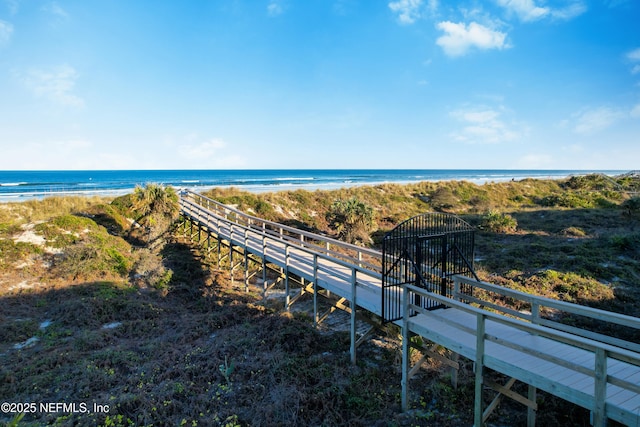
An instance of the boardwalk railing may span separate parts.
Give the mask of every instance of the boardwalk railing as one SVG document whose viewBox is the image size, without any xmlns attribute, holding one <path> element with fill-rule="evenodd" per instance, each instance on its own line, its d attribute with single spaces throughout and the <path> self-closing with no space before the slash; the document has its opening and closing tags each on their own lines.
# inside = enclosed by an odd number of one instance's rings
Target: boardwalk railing
<svg viewBox="0 0 640 427">
<path fill-rule="evenodd" d="M 454 299 L 473 304 L 495 311 L 504 315 L 524 320 L 534 324 L 548 327 L 598 341 L 635 352 L 640 354 L 640 319 L 635 317 L 534 295 L 461 276 L 454 276 Z M 619 335 L 622 330 L 627 330 L 627 335 L 632 337 L 632 342 L 589 330 L 584 327 L 578 327 L 552 319 L 560 319 L 566 315 L 570 314 L 572 322 L 579 320 L 589 320 L 601 327 L 605 326 Z M 491 302 L 489 297 L 509 298 L 522 308 L 518 310 Z M 473 296 L 459 291 L 464 283 L 476 289 L 484 290 L 486 294 L 485 298 L 480 298 L 477 290 Z"/>
<path fill-rule="evenodd" d="M 351 264 L 356 265 L 377 273 L 381 273 L 382 256 L 380 252 L 348 243 L 325 236 L 255 217 L 206 197 L 190 191 L 182 191 L 181 206 L 213 219 L 213 215 L 217 216 L 219 220 L 223 219 L 243 228 L 261 233 L 266 236 L 288 242 L 289 245 L 294 246 L 334 259 L 339 259 Z"/>
<path fill-rule="evenodd" d="M 532 322 L 541 317 L 533 315 L 522 315 L 517 317 L 528 318 L 530 322 L 508 317 L 409 285 L 404 300 L 403 331 L 414 331 L 445 346 L 470 359 L 475 361 L 476 377 L 475 426 L 481 426 L 488 415 L 487 411 L 483 414 L 481 396 L 483 384 L 483 368 L 486 367 L 521 380 L 534 387 L 541 389 L 593 411 L 595 425 L 604 425 L 607 416 L 628 425 L 637 425 L 640 420 L 640 354 L 629 350 L 578 335 L 556 330 L 565 326 L 553 321 L 545 321 L 543 326 Z M 640 319 L 583 307 L 579 309 L 573 304 L 553 302 L 545 298 L 527 298 L 535 306 L 550 306 L 585 316 L 604 320 L 640 330 Z M 435 300 L 450 308 L 454 308 L 458 317 L 447 319 L 446 326 L 449 332 L 446 336 L 441 334 L 434 334 L 436 320 L 433 313 L 411 303 L 413 294 Z M 465 281 L 475 286 L 514 297 L 528 296 L 497 289 L 492 285 L 457 276 L 458 283 Z M 492 304 L 492 308 L 514 316 L 520 313 Z M 510 336 L 506 338 L 495 332 L 508 329 Z M 413 318 L 408 315 L 412 311 L 422 314 Z M 487 306 L 486 302 L 474 298 L 474 302 Z M 522 404 L 531 405 L 535 403 L 523 399 Z M 424 317 L 433 317 L 433 322 L 425 322 Z M 467 295 L 457 294 L 460 298 L 470 299 Z M 635 347 L 637 343 L 628 343 Z"/>
<path fill-rule="evenodd" d="M 263 263 L 263 282 L 266 277 L 266 263 L 280 267 L 285 287 L 285 305 L 288 309 L 290 292 L 289 283 L 290 275 L 295 275 L 306 283 L 294 298 L 310 290 L 313 295 L 314 319 L 319 322 L 317 297 L 321 288 L 340 298 L 334 303 L 335 307 L 345 309 L 351 314 L 351 360 L 355 361 L 357 345 L 362 341 L 356 339 L 356 309 L 361 308 L 380 317 L 381 297 L 380 253 L 323 236 L 302 231 L 291 227 L 257 218 L 192 192 L 182 192 L 180 200 L 182 214 L 214 234 L 228 246 L 242 248 L 245 258 L 245 269 L 247 264 L 247 255 L 252 254 L 261 258 Z M 230 249 L 230 258 L 234 251 Z"/>
<path fill-rule="evenodd" d="M 402 407 L 408 409 L 409 379 L 423 361 L 409 370 L 411 335 L 417 334 L 475 362 L 476 376 L 475 425 L 480 426 L 484 423 L 503 394 L 529 407 L 529 421 L 533 424 L 537 407 L 535 395 L 537 388 L 593 411 L 595 425 L 602 426 L 608 417 L 628 425 L 640 425 L 640 319 L 583 306 L 536 296 L 459 275 L 453 275 L 453 293 L 445 296 L 411 284 L 403 284 L 398 296 L 402 303 L 402 318 L 394 323 L 402 325 L 403 343 Z M 329 291 L 347 303 L 351 316 L 351 359 L 355 362 L 356 336 L 356 309 L 360 308 L 382 317 L 382 287 L 381 256 L 379 252 L 255 217 L 192 192 L 182 192 L 180 200 L 182 214 L 230 247 L 229 256 L 233 256 L 233 247 L 239 247 L 244 256 L 246 270 L 248 253 L 262 258 L 264 275 L 266 262 L 282 268 L 287 296 L 289 275 L 295 275 L 307 282 L 302 289 L 312 291 L 314 300 L 314 318 L 318 320 L 317 297 L 320 288 Z M 615 330 L 626 328 L 626 338 L 616 338 L 572 324 L 562 323 L 562 316 L 566 314 L 600 324 L 610 324 Z M 496 384 L 484 377 L 484 367 L 511 377 L 505 385 Z M 483 412 L 481 395 L 485 385 L 500 394 Z M 516 379 L 529 385 L 529 393 L 526 398 L 511 390 Z M 426 310 L 423 303 L 415 303 L 429 299 L 446 309 Z M 425 356 L 440 357 L 427 349 Z M 449 365 L 458 366 L 453 359 Z"/>
</svg>

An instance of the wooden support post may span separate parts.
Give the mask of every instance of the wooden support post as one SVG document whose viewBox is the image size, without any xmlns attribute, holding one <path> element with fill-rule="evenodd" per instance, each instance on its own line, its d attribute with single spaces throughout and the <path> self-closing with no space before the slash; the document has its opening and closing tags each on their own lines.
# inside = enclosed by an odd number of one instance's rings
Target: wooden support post
<svg viewBox="0 0 640 427">
<path fill-rule="evenodd" d="M 527 409 L 527 427 L 535 427 L 536 421 L 536 415 L 537 409 L 530 406 Z M 536 397 L 536 387 L 532 386 L 533 385 L 528 385 L 528 400 L 532 402 L 536 402 L 537 398 Z"/>
<path fill-rule="evenodd" d="M 244 236 L 244 270 L 245 268 L 244 274 L 244 278 L 245 292 L 249 292 L 249 271 L 248 248 L 248 230 L 245 229 Z"/>
<path fill-rule="evenodd" d="M 484 362 L 485 324 L 484 314 L 478 312 L 477 316 L 476 337 L 476 349 L 475 372 L 475 389 L 474 412 L 474 427 L 483 427 L 483 416 L 482 399 Z"/>
<path fill-rule="evenodd" d="M 285 310 L 288 311 L 290 310 L 290 299 L 289 278 L 289 254 L 290 248 L 288 244 L 285 247 Z"/>
<path fill-rule="evenodd" d="M 318 328 L 317 327 L 319 322 L 318 319 L 318 288 L 317 284 L 318 280 L 318 257 L 316 253 L 314 253 L 313 258 L 313 299 L 314 321 L 314 327 Z"/>
<path fill-rule="evenodd" d="M 350 330 L 351 346 L 350 351 L 351 359 L 351 363 L 354 364 L 356 363 L 356 323 L 356 300 L 357 278 L 357 270 L 353 267 L 351 278 L 351 299 L 350 303 L 351 307 L 350 326 Z"/>
<path fill-rule="evenodd" d="M 453 367 L 453 365 L 450 369 L 451 375 L 451 384 L 453 388 L 457 390 L 458 380 L 458 376 L 459 368 L 457 367 Z M 459 358 L 459 354 L 455 352 L 451 352 L 451 360 L 456 363 L 458 363 Z"/>
<path fill-rule="evenodd" d="M 607 367 L 606 350 L 603 348 L 597 348 L 595 352 L 595 387 L 594 394 L 593 417 L 593 427 L 604 427 L 606 424 L 605 403 L 606 397 L 607 375 Z"/>
<path fill-rule="evenodd" d="M 266 262 L 264 257 L 262 257 L 262 273 L 263 293 L 263 298 L 266 298 L 267 294 L 267 285 L 268 287 L 267 278 L 267 269 Z"/>
<path fill-rule="evenodd" d="M 232 288 L 234 284 L 234 276 L 233 271 L 234 267 L 233 262 L 233 246 L 232 242 L 229 242 L 229 249 L 230 269 L 230 276 L 231 284 Z"/>
<path fill-rule="evenodd" d="M 249 263 L 248 252 L 245 246 L 244 251 L 244 280 L 245 292 L 249 292 L 249 277 L 250 279 L 249 272 Z"/>
<path fill-rule="evenodd" d="M 409 342 L 410 338 L 409 325 L 409 292 L 407 287 L 405 286 L 403 290 L 402 301 L 402 369 L 401 392 L 401 403 L 402 411 L 407 411 L 409 406 L 409 377 L 408 377 L 410 365 L 410 349 Z"/>
<path fill-rule="evenodd" d="M 532 318 L 531 322 L 534 324 L 539 324 L 540 322 L 540 305 L 538 301 L 534 300 L 531 304 L 531 312 Z"/>
<path fill-rule="evenodd" d="M 267 268 L 266 261 L 267 251 L 266 240 L 266 236 L 264 233 L 262 236 L 262 257 L 263 279 L 263 298 L 266 298 L 268 289 L 267 278 Z M 264 230 L 264 222 L 263 224 L 263 232 Z"/>
</svg>

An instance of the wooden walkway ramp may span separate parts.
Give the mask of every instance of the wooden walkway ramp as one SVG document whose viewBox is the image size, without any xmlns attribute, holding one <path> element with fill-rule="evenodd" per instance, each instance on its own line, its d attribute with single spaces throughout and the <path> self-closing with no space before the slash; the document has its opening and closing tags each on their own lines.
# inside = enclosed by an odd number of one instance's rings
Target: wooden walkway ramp
<svg viewBox="0 0 640 427">
<path fill-rule="evenodd" d="M 535 425 L 536 390 L 540 389 L 590 410 L 594 425 L 605 425 L 608 418 L 632 426 L 640 426 L 640 319 L 531 295 L 461 276 L 456 276 L 449 298 L 412 285 L 405 285 L 398 295 L 403 312 L 402 320 L 394 322 L 403 328 L 402 405 L 405 410 L 410 406 L 409 384 L 411 378 L 428 357 L 444 358 L 428 348 L 418 348 L 425 357 L 415 365 L 410 367 L 409 357 L 412 336 L 417 335 L 452 352 L 452 357 L 442 360 L 454 368 L 458 366 L 457 357 L 462 356 L 474 362 L 476 379 L 474 426 L 483 425 L 504 395 L 527 406 L 529 425 Z M 319 293 L 330 293 L 337 300 L 331 309 L 340 308 L 350 313 L 351 359 L 355 362 L 357 346 L 364 337 L 357 338 L 356 319 L 363 312 L 382 317 L 382 253 L 257 218 L 192 192 L 183 191 L 180 198 L 181 214 L 193 226 L 192 235 L 206 233 L 207 243 L 213 237 L 220 261 L 222 245 L 228 246 L 231 269 L 244 264 L 246 286 L 250 278 L 248 265 L 251 260 L 262 264 L 263 284 L 267 286 L 267 265 L 276 266 L 284 283 L 287 307 L 298 295 L 313 293 L 315 322 L 320 319 L 317 300 Z M 625 341 L 559 322 L 564 314 L 612 325 L 617 329 L 626 329 L 633 339 Z M 494 383 L 484 376 L 489 368 L 510 378 L 505 384 Z M 421 304 L 414 304 L 422 298 L 441 303 L 443 308 L 428 310 Z M 515 393 L 512 388 L 516 381 L 528 384 L 527 396 Z M 483 391 L 493 389 L 497 394 L 488 406 L 483 403 Z M 496 304 L 497 300 L 510 300 L 519 310 Z M 295 277 L 299 285 L 295 290 L 290 286 Z M 233 262 L 234 253 L 242 258 Z"/>
</svg>

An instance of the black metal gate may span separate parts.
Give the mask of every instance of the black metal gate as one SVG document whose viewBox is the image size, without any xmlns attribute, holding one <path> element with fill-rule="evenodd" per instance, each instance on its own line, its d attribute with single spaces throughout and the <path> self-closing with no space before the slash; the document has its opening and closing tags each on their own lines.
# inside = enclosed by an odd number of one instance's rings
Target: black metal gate
<svg viewBox="0 0 640 427">
<path fill-rule="evenodd" d="M 444 296 L 452 296 L 453 290 L 451 276 L 457 274 L 465 275 L 471 277 L 476 275 L 473 269 L 474 241 L 474 229 L 468 223 L 453 215 L 441 213 L 429 213 L 414 217 L 402 223 L 385 235 L 383 242 L 383 270 L 382 315 L 385 322 L 402 319 L 402 299 L 403 285 L 410 284 Z M 426 298 L 420 300 L 420 296 L 412 295 L 413 303 L 429 310 L 442 307 L 436 301 Z M 462 290 L 470 293 L 470 287 Z"/>
</svg>

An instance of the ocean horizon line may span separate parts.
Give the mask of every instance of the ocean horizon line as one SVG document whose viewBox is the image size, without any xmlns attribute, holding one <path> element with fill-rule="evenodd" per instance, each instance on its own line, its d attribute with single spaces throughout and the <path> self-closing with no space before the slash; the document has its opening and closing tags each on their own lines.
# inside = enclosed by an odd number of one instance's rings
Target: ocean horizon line
<svg viewBox="0 0 640 427">
<path fill-rule="evenodd" d="M 463 180 L 478 184 L 530 178 L 547 179 L 559 179 L 571 176 L 598 173 L 613 176 L 630 172 L 625 170 L 569 169 L 141 169 L 121 170 L 106 169 L 102 170 L 56 170 L 0 171 L 0 201 L 11 201 L 67 195 L 91 195 L 116 196 L 131 192 L 137 186 L 153 183 L 197 191 L 203 191 L 216 187 L 236 187 L 242 190 L 256 193 L 302 189 L 307 190 L 329 190 L 348 187 L 389 183 L 405 184 L 424 181 L 440 181 Z"/>
<path fill-rule="evenodd" d="M 130 168 L 116 169 L 79 169 L 6 169 L 0 170 L 0 174 L 5 173 L 40 172 L 115 172 L 174 171 L 184 171 L 188 172 L 199 171 L 219 171 L 223 172 L 246 171 L 334 171 L 576 171 L 595 172 L 599 171 L 603 172 L 608 171 L 623 172 L 630 171 L 630 169 L 602 169 L 586 168 L 568 169 L 546 168 L 426 168 L 428 169 L 420 168 L 217 168 L 213 169 L 203 168 L 146 168 L 134 169 Z"/>
</svg>

